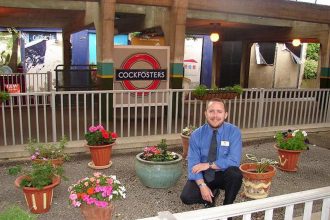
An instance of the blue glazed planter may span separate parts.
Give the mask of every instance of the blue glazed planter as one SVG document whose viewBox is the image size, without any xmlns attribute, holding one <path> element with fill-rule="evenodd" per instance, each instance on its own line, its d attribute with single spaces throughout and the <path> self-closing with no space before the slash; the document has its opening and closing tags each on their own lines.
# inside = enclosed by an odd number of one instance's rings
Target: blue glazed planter
<svg viewBox="0 0 330 220">
<path fill-rule="evenodd" d="M 151 188 L 168 188 L 174 186 L 182 174 L 182 156 L 178 154 L 179 158 L 174 161 L 156 162 L 152 161 L 148 161 L 141 159 L 142 153 L 138 153 L 140 154 L 136 155 L 135 166 L 136 174 L 142 183 L 144 185 Z"/>
</svg>

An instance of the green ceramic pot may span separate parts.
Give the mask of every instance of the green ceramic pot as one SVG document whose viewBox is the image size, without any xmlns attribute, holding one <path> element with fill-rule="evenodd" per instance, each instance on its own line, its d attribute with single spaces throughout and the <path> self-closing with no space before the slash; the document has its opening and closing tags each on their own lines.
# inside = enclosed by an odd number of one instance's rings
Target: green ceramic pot
<svg viewBox="0 0 330 220">
<path fill-rule="evenodd" d="M 140 154 L 136 155 L 135 166 L 136 174 L 142 183 L 144 185 L 151 188 L 168 188 L 174 186 L 182 174 L 182 156 L 178 154 L 179 158 L 174 161 L 156 162 L 152 161 L 148 161 L 141 159 L 142 153 L 138 153 Z"/>
</svg>

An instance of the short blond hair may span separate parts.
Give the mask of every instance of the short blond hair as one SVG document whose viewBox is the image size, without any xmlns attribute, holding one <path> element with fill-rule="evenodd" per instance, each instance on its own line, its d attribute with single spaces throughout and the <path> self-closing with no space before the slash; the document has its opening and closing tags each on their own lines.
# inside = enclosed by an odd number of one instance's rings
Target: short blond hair
<svg viewBox="0 0 330 220">
<path fill-rule="evenodd" d="M 225 112 L 227 112 L 227 110 L 224 100 L 219 98 L 213 98 L 209 100 L 208 101 L 206 105 L 206 111 L 208 109 L 211 102 L 218 102 L 223 104 L 224 106 Z"/>
</svg>

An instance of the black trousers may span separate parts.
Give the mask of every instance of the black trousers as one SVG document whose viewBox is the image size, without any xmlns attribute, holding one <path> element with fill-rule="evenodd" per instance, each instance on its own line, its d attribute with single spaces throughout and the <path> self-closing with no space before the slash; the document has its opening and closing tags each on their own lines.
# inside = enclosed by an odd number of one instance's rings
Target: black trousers
<svg viewBox="0 0 330 220">
<path fill-rule="evenodd" d="M 215 174 L 215 179 L 211 182 L 206 184 L 212 191 L 216 189 L 221 189 L 225 191 L 225 198 L 222 205 L 232 204 L 234 201 L 239 191 L 242 184 L 242 179 L 243 177 L 241 172 L 238 167 L 230 167 L 223 171 L 217 171 Z M 199 187 L 194 180 L 188 180 L 184 187 L 180 197 L 184 204 L 192 204 L 199 203 L 203 204 L 207 202 L 202 198 Z"/>
</svg>

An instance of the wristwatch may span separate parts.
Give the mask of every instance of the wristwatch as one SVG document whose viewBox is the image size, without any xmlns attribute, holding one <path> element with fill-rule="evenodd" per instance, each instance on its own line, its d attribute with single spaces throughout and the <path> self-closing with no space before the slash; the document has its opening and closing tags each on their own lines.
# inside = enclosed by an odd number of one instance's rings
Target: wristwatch
<svg viewBox="0 0 330 220">
<path fill-rule="evenodd" d="M 209 170 L 213 164 L 214 166 L 214 162 L 209 162 Z"/>
<path fill-rule="evenodd" d="M 200 187 L 206 186 L 206 184 L 205 183 L 201 183 L 197 185 Z"/>
</svg>

